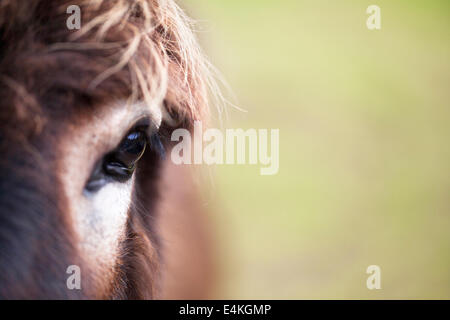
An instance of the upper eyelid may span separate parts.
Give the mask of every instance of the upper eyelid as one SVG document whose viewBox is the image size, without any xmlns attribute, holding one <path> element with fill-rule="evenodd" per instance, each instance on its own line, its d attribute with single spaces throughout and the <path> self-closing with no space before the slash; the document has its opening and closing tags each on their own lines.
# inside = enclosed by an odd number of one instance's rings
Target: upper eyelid
<svg viewBox="0 0 450 320">
<path fill-rule="evenodd" d="M 134 121 L 133 120 L 133 124 L 129 129 L 124 137 L 130 133 L 140 128 L 146 128 L 145 131 L 147 138 L 151 138 L 151 136 L 157 132 L 158 132 L 159 128 L 154 122 L 150 114 L 145 114 L 143 115 L 142 115 Z"/>
<path fill-rule="evenodd" d="M 134 121 L 132 126 L 129 127 L 129 128 L 122 137 L 119 143 L 116 147 L 117 148 L 119 147 L 123 140 L 127 138 L 128 135 L 132 133 L 137 131 L 141 131 L 144 132 L 148 140 L 155 132 L 159 129 L 152 125 L 152 122 L 150 116 L 143 116 L 138 119 Z"/>
</svg>

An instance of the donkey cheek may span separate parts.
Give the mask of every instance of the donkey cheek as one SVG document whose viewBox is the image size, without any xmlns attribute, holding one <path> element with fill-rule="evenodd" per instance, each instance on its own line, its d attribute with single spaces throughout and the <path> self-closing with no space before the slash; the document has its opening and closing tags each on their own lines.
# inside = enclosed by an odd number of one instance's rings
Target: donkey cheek
<svg viewBox="0 0 450 320">
<path fill-rule="evenodd" d="M 89 197 L 84 198 L 81 205 L 77 208 L 75 216 L 76 226 L 77 232 L 79 236 L 79 247 L 84 258 L 91 264 L 96 267 L 98 272 L 113 268 L 119 255 L 120 244 L 125 236 L 129 207 L 131 202 L 132 184 L 132 179 L 126 183 L 111 183 L 103 187 L 97 192 Z"/>
</svg>

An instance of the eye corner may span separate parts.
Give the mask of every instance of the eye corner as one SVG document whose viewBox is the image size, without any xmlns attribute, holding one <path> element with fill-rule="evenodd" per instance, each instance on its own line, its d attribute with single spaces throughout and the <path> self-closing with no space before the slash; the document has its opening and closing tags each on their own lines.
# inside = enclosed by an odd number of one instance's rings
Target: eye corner
<svg viewBox="0 0 450 320">
<path fill-rule="evenodd" d="M 101 178 L 99 179 L 90 179 L 86 184 L 84 188 L 84 192 L 89 195 L 96 192 L 102 188 L 107 182 L 106 179 Z"/>
<path fill-rule="evenodd" d="M 166 152 L 165 147 L 163 141 L 163 137 L 157 132 L 155 132 L 149 137 L 148 142 L 149 146 L 151 150 L 159 155 L 160 159 L 165 160 L 166 156 Z"/>
</svg>

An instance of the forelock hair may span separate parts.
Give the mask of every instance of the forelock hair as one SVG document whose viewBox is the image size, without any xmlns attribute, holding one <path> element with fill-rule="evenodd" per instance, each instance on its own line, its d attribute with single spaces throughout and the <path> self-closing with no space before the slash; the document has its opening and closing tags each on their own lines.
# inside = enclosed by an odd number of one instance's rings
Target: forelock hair
<svg viewBox="0 0 450 320">
<path fill-rule="evenodd" d="M 0 81 L 7 90 L 0 90 L 0 97 L 9 101 L 17 118 L 31 123 L 34 130 L 39 131 L 46 122 L 39 106 L 47 105 L 51 108 L 59 108 L 63 105 L 73 104 L 80 99 L 85 103 L 126 98 L 130 103 L 143 100 L 151 108 L 160 108 L 165 122 L 172 126 L 189 125 L 194 120 L 206 119 L 208 114 L 208 100 L 213 96 L 219 96 L 213 69 L 200 48 L 192 29 L 193 23 L 173 0 L 89 0 L 67 1 L 32 0 L 28 1 L 3 0 L 0 5 Z M 68 18 L 67 7 L 76 4 L 81 8 L 81 30 L 70 30 L 65 26 Z M 0 112 L 2 118 L 11 113 Z"/>
</svg>

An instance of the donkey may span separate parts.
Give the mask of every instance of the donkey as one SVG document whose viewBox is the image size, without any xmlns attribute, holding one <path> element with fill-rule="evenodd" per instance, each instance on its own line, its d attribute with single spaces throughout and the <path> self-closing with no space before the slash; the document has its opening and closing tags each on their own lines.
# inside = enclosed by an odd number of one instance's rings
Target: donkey
<svg viewBox="0 0 450 320">
<path fill-rule="evenodd" d="M 214 276 L 214 262 L 205 211 L 190 168 L 173 165 L 168 156 L 171 147 L 170 134 L 176 128 L 192 129 L 193 121 L 208 119 L 208 101 L 216 87 L 211 74 L 211 67 L 198 45 L 189 20 L 180 8 L 171 0 L 0 0 L 0 299 L 111 299 L 208 298 Z M 81 11 L 81 29 L 67 29 L 67 7 L 77 5 Z M 77 266 L 80 271 L 80 287 L 68 288 L 68 266 Z"/>
</svg>

